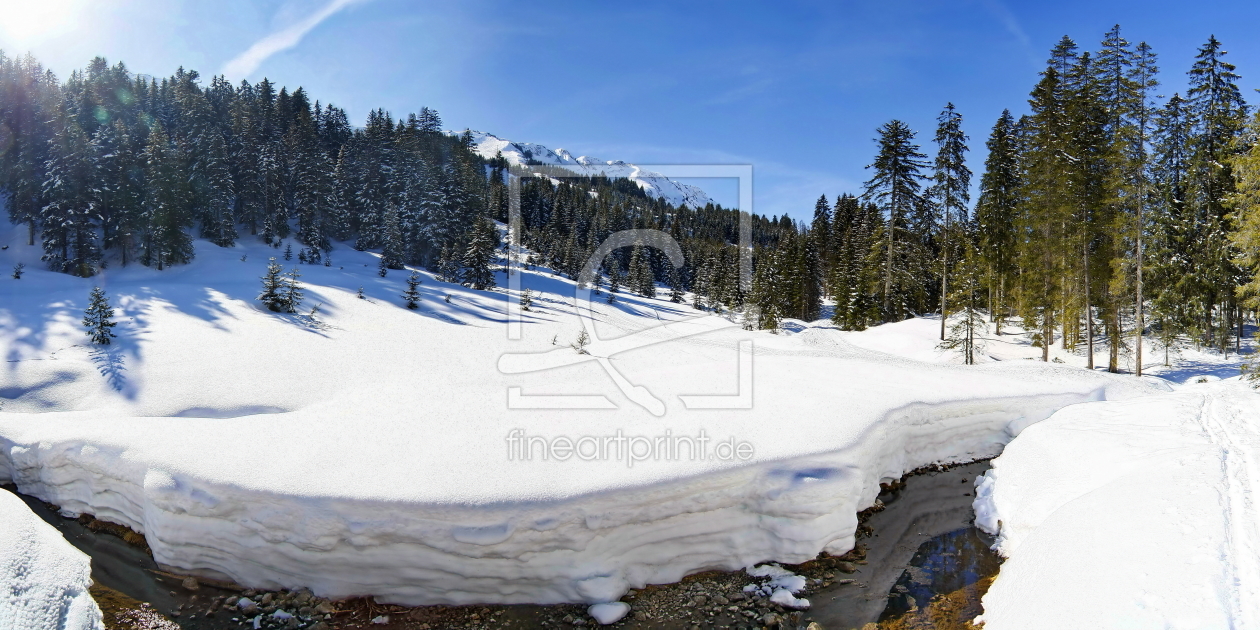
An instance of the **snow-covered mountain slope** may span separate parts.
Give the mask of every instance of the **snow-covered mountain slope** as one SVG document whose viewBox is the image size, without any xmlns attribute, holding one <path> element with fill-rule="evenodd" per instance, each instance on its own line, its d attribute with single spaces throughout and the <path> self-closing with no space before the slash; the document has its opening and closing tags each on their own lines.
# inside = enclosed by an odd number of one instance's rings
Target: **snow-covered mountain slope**
<svg viewBox="0 0 1260 630">
<path fill-rule="evenodd" d="M 972 366 L 927 363 L 855 346 L 828 323 L 788 322 L 791 334 L 756 332 L 667 300 L 619 294 L 617 302 L 575 302 L 575 283 L 536 268 L 519 276 L 535 296 L 517 341 L 509 338 L 505 307 L 519 298 L 515 291 L 479 292 L 423 276 L 421 307 L 407 311 L 400 298 L 407 272 L 377 276 L 377 254 L 337 247 L 331 267 L 302 265 L 308 300 L 301 316 L 267 312 L 255 301 L 267 258 L 280 252 L 257 243 L 223 249 L 199 240 L 194 263 L 161 271 L 130 265 L 87 280 L 44 271 L 20 234 L 0 231 L 0 270 L 22 259 L 30 265 L 22 280 L 0 279 L 0 480 L 73 512 L 90 513 L 144 533 L 158 562 L 172 568 L 266 588 L 307 586 L 324 596 L 374 595 L 396 603 L 616 601 L 626 590 L 713 568 L 736 569 L 767 560 L 798 562 L 853 546 L 857 512 L 875 501 L 881 481 L 928 464 L 992 456 L 1024 427 L 1071 403 L 1154 394 L 1160 388 L 1125 377 L 1021 360 Z M 90 347 L 79 322 L 92 285 L 104 286 L 119 311 L 114 345 Z M 595 339 L 582 355 L 570 348 L 583 328 L 576 313 L 590 313 Z M 649 412 L 648 396 L 663 405 L 663 416 Z M 707 409 L 696 408 L 697 396 L 714 396 Z"/>
<path fill-rule="evenodd" d="M 623 178 L 632 180 L 651 197 L 664 199 L 675 206 L 685 205 L 694 208 L 702 207 L 712 201 L 704 191 L 694 186 L 673 180 L 656 172 L 644 170 L 635 165 L 618 160 L 608 161 L 586 156 L 575 157 L 562 148 L 554 150 L 539 144 L 509 141 L 487 133 L 471 131 L 475 152 L 486 158 L 492 158 L 501 153 L 511 165 L 539 164 L 551 167 L 558 167 L 578 175 L 590 176 L 605 175 L 610 178 Z"/>
<path fill-rule="evenodd" d="M 101 611 L 88 592 L 91 582 L 90 559 L 64 539 L 60 533 L 37 516 L 16 495 L 0 489 L 0 628 L 15 630 L 99 630 L 104 628 Z"/>
</svg>

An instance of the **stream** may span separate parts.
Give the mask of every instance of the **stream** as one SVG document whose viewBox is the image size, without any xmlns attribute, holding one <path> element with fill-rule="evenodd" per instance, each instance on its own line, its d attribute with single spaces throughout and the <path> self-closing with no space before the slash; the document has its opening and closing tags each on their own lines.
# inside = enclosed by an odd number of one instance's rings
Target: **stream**
<svg viewBox="0 0 1260 630">
<path fill-rule="evenodd" d="M 800 623 L 817 622 L 827 630 L 861 629 L 867 623 L 878 622 L 880 628 L 937 628 L 923 623 L 925 608 L 933 599 L 949 595 L 956 609 L 960 603 L 970 616 L 979 613 L 980 581 L 997 574 L 1001 559 L 989 549 L 992 540 L 972 525 L 973 480 L 989 468 L 986 460 L 949 469 L 913 475 L 879 497 L 886 507 L 868 517 L 869 535 L 859 536 L 859 544 L 866 548 L 865 564 L 855 564 L 855 573 L 835 575 L 851 583 L 815 588 L 807 596 L 813 604 Z M 181 588 L 179 578 L 164 574 L 145 551 L 111 534 L 93 531 L 75 519 L 62 517 L 39 500 L 19 494 L 35 513 L 59 530 L 69 542 L 92 558 L 92 578 L 96 583 L 153 607 L 187 630 L 206 630 L 243 627 L 224 613 L 213 618 L 202 615 L 172 616 L 175 610 L 193 611 L 215 597 L 240 594 L 203 584 L 195 593 Z M 555 614 L 556 606 L 496 606 L 502 615 L 486 626 L 486 619 L 473 627 L 540 627 Z M 692 624 L 681 617 L 640 623 L 628 617 L 625 628 L 690 628 Z M 347 619 L 334 628 L 362 627 Z M 746 627 L 734 618 L 729 619 L 731 627 Z M 407 623 L 388 627 L 409 628 Z M 451 626 L 465 625 L 451 619 Z"/>
</svg>

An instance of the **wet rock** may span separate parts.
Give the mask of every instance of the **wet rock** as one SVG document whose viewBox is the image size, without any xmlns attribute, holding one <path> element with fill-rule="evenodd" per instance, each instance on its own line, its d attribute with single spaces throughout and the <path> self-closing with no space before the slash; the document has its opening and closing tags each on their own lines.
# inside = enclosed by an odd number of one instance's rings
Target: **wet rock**
<svg viewBox="0 0 1260 630">
<path fill-rule="evenodd" d="M 816 622 L 811 622 L 806 628 L 806 630 L 824 630 L 823 626 Z"/>
<path fill-rule="evenodd" d="M 721 606 L 725 606 L 725 605 L 729 604 L 729 600 L 725 597 L 720 594 L 713 596 L 713 601 L 717 604 Z"/>
<path fill-rule="evenodd" d="M 270 605 L 274 601 L 274 597 L 272 593 L 265 593 L 259 601 L 260 604 L 264 606 Z"/>
<path fill-rule="evenodd" d="M 314 612 L 318 614 L 329 614 L 333 613 L 335 609 L 331 603 L 327 601 L 323 601 L 314 607 Z"/>
<path fill-rule="evenodd" d="M 857 569 L 855 565 L 852 563 L 844 561 L 837 562 L 837 569 L 842 572 L 848 574 L 854 573 Z"/>
<path fill-rule="evenodd" d="M 185 589 L 191 591 L 198 591 L 200 587 L 198 582 L 195 577 L 189 576 L 184 579 L 181 583 L 181 586 Z"/>
<path fill-rule="evenodd" d="M 706 595 L 700 594 L 702 595 L 696 595 L 692 600 L 695 605 L 699 606 L 703 605 L 708 601 Z"/>
</svg>

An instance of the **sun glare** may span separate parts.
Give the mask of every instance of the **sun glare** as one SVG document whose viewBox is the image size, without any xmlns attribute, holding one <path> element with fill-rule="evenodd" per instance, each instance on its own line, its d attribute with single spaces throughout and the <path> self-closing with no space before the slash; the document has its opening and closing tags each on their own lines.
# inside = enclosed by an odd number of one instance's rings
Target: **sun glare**
<svg viewBox="0 0 1260 630">
<path fill-rule="evenodd" d="M 0 0 L 0 44 L 26 44 L 71 28 L 76 21 L 77 15 L 83 4 L 83 0 Z"/>
</svg>

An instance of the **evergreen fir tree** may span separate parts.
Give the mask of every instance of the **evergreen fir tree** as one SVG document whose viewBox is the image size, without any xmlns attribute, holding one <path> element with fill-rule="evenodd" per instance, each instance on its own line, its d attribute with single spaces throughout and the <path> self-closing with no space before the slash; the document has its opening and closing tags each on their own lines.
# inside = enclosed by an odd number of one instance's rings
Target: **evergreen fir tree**
<svg viewBox="0 0 1260 630">
<path fill-rule="evenodd" d="M 283 255 L 285 261 L 292 261 L 292 250 L 291 243 L 286 245 Z"/>
<path fill-rule="evenodd" d="M 298 267 L 294 267 L 288 272 L 284 274 L 283 280 L 280 292 L 282 311 L 290 313 L 297 313 L 304 299 L 304 288 L 299 279 L 301 275 Z"/>
<path fill-rule="evenodd" d="M 412 310 L 417 309 L 421 298 L 418 288 L 421 283 L 421 279 L 418 273 L 413 271 L 406 281 L 406 288 L 402 295 L 406 308 Z"/>
<path fill-rule="evenodd" d="M 1008 110 L 1004 110 L 996 123 L 986 144 L 988 154 L 980 184 L 980 192 L 975 211 L 975 222 L 978 239 L 978 261 L 984 268 L 984 278 L 987 286 L 989 310 L 995 325 L 995 333 L 1000 335 L 1005 315 L 1009 307 L 1008 292 L 1015 287 L 1016 220 L 1021 188 L 1018 137 L 1019 132 L 1015 120 Z"/>
<path fill-rule="evenodd" d="M 983 312 L 980 307 L 980 293 L 982 289 L 981 272 L 978 254 L 968 241 L 964 246 L 964 255 L 958 268 L 951 301 L 955 306 L 958 316 L 953 324 L 949 326 L 947 336 L 938 347 L 944 350 L 957 350 L 961 355 L 965 364 L 970 365 L 975 363 L 976 354 L 981 351 L 985 345 L 983 335 L 987 328 Z"/>
<path fill-rule="evenodd" d="M 63 121 L 57 133 L 50 142 L 50 158 L 43 193 L 46 203 L 40 211 L 44 254 L 43 259 L 53 271 L 64 272 L 83 277 L 94 275 L 99 257 L 99 249 L 95 232 L 100 211 L 98 190 L 100 182 L 96 172 L 96 156 L 82 128 L 69 112 L 63 112 Z"/>
<path fill-rule="evenodd" d="M 911 230 L 917 214 L 922 214 L 922 170 L 927 167 L 926 157 L 913 142 L 915 133 L 901 121 L 893 120 L 877 129 L 879 150 L 874 161 L 867 167 L 874 169 L 874 175 L 865 185 L 864 198 L 880 205 L 888 219 L 880 236 L 884 251 L 882 301 L 883 305 L 882 316 L 883 321 L 898 321 L 910 314 L 909 303 L 913 301 L 913 293 L 921 290 L 913 267 L 921 245 Z"/>
<path fill-rule="evenodd" d="M 156 123 L 149 133 L 149 144 L 145 154 L 147 172 L 145 200 L 147 227 L 143 263 L 161 269 L 170 264 L 188 263 L 193 257 L 192 239 L 185 230 L 191 226 L 192 218 L 188 210 L 188 198 L 187 177 L 180 158 L 161 125 Z"/>
<path fill-rule="evenodd" d="M 941 315 L 941 340 L 945 339 L 945 322 L 949 314 L 947 297 L 949 293 L 948 281 L 951 269 L 951 252 L 958 238 L 954 232 L 957 226 L 967 224 L 971 171 L 965 166 L 965 154 L 969 150 L 966 144 L 968 138 L 961 129 L 962 117 L 956 110 L 953 103 L 948 103 L 939 116 L 935 140 L 939 148 L 935 161 L 933 192 L 940 209 L 942 223 L 940 227 L 941 267 L 940 311 Z"/>
<path fill-rule="evenodd" d="M 24 272 L 25 264 L 20 262 L 15 264 L 12 273 L 12 279 L 21 279 Z"/>
<path fill-rule="evenodd" d="M 111 338 L 117 337 L 111 330 L 117 324 L 112 320 L 114 312 L 103 289 L 99 287 L 94 287 L 89 296 L 89 304 L 85 312 L 82 322 L 86 329 L 86 333 L 94 344 L 103 345 L 109 345 Z"/>
<path fill-rule="evenodd" d="M 477 290 L 488 290 L 496 285 L 495 277 L 492 267 L 492 262 L 496 251 L 497 231 L 490 221 L 483 218 L 476 221 L 471 232 L 469 243 L 463 258 L 463 284 Z"/>
<path fill-rule="evenodd" d="M 287 308 L 285 293 L 286 281 L 284 277 L 283 267 L 272 257 L 269 261 L 266 273 L 262 278 L 262 291 L 257 298 L 265 307 L 274 312 L 285 312 Z"/>
</svg>

